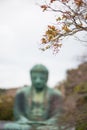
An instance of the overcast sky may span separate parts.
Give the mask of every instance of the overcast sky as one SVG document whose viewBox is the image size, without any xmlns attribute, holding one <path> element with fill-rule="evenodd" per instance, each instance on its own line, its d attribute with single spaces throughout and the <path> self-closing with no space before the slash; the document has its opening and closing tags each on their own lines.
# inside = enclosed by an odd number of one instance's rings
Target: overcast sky
<svg viewBox="0 0 87 130">
<path fill-rule="evenodd" d="M 74 40 L 74 38 L 69 38 L 64 41 L 63 40 L 63 45 L 60 51 L 57 55 L 53 55 L 52 51 L 51 50 L 44 52 L 43 52 L 39 50 L 41 37 L 44 33 L 45 30 L 47 26 L 47 24 L 51 24 L 54 22 L 54 18 L 52 14 L 50 13 L 43 13 L 39 6 L 35 3 L 39 1 L 34 0 L 30 1 L 31 0 L 0 0 L 0 88 L 7 88 L 23 86 L 25 84 L 30 84 L 30 78 L 29 71 L 33 66 L 34 65 L 40 63 L 45 65 L 48 69 L 50 73 L 49 76 L 49 80 L 48 82 L 49 86 L 53 87 L 58 82 L 64 79 L 65 79 L 66 74 L 66 70 L 68 69 L 77 67 L 76 56 L 81 55 L 84 51 L 84 46 L 82 46 L 79 42 Z"/>
</svg>

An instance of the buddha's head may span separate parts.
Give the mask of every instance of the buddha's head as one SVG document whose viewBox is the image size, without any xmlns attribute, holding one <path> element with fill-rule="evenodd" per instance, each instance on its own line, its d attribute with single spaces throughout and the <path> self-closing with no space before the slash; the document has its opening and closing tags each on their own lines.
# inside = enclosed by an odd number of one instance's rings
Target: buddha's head
<svg viewBox="0 0 87 130">
<path fill-rule="evenodd" d="M 42 91 L 46 86 L 48 78 L 48 70 L 45 66 L 41 64 L 38 64 L 36 65 L 32 68 L 30 72 L 31 76 L 32 86 L 38 91 Z"/>
</svg>

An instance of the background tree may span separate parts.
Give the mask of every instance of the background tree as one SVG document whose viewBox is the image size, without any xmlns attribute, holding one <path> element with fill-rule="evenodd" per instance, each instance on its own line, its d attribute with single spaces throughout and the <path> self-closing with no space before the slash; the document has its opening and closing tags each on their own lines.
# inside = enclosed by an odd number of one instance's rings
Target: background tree
<svg viewBox="0 0 87 130">
<path fill-rule="evenodd" d="M 42 7 L 43 11 L 51 11 L 56 13 L 56 23 L 52 25 L 48 25 L 47 29 L 41 40 L 43 46 L 42 49 L 43 51 L 50 48 L 53 48 L 54 52 L 58 52 L 58 51 L 62 44 L 61 45 L 62 40 L 68 36 L 73 36 L 75 34 L 80 32 L 80 33 L 84 31 L 85 32 L 87 32 L 87 0 L 49 0 L 49 2 L 47 3 L 45 2 L 42 6 L 41 4 L 41 9 Z M 86 42 L 87 44 L 87 41 L 85 41 Z"/>
<path fill-rule="evenodd" d="M 9 121 L 13 120 L 13 104 L 14 106 L 13 102 L 14 98 L 12 96 L 8 95 L 5 94 L 5 92 L 1 94 L 0 97 L 0 120 L 3 121 L 7 121 L 5 120 Z"/>
<path fill-rule="evenodd" d="M 3 121 L 10 121 L 14 120 L 13 112 L 14 102 L 15 95 L 18 88 L 15 88 L 11 89 L 0 89 L 0 120 Z"/>
<path fill-rule="evenodd" d="M 66 110 L 61 119 L 62 119 L 61 122 L 62 123 L 68 127 L 68 128 L 71 127 L 75 126 L 76 130 L 87 130 L 87 61 L 86 61 L 82 63 L 80 63 L 80 65 L 75 69 L 73 69 L 67 70 L 67 75 L 66 80 L 60 83 L 61 84 L 56 87 L 57 88 L 63 91 L 61 92 L 64 92 L 64 97 L 65 97 L 64 101 L 65 99 L 64 106 L 65 110 Z M 65 130 L 67 130 L 66 128 Z"/>
</svg>

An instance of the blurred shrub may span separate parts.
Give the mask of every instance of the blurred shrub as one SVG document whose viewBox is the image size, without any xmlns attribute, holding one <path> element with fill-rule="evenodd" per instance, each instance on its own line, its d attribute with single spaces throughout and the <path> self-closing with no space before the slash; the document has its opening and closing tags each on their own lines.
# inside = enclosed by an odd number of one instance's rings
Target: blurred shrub
<svg viewBox="0 0 87 130">
<path fill-rule="evenodd" d="M 13 103 L 14 105 L 13 101 L 14 103 L 14 98 L 11 96 L 4 93 L 0 95 L 0 120 L 13 120 Z"/>
<path fill-rule="evenodd" d="M 66 111 L 64 115 L 62 117 L 62 123 L 66 125 L 67 124 L 71 126 L 75 126 L 76 128 L 76 130 L 87 130 L 87 62 L 83 63 L 82 63 L 77 67 L 79 68 L 69 70 L 67 71 L 67 75 L 66 80 L 65 80 L 62 82 L 57 86 L 55 87 L 61 90 L 63 94 L 65 99 L 64 106 L 64 107 Z"/>
</svg>

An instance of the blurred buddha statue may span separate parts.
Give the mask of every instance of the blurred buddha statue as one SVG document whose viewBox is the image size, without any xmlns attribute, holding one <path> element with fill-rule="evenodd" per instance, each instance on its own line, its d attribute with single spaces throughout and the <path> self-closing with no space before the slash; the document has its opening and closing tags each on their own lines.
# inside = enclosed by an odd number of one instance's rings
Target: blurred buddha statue
<svg viewBox="0 0 87 130">
<path fill-rule="evenodd" d="M 61 92 L 58 91 L 48 87 L 47 85 L 48 75 L 48 70 L 45 66 L 41 64 L 37 64 L 30 70 L 31 82 L 31 86 L 28 86 L 24 87 L 17 91 L 16 98 L 15 96 L 14 109 L 14 115 L 15 121 L 12 123 L 7 123 L 5 126 L 5 130 L 29 130 L 33 129 L 33 130 L 37 129 L 38 130 L 42 128 L 44 130 L 45 130 L 44 127 L 48 127 L 49 129 L 50 130 L 52 125 L 56 125 L 58 123 L 58 119 L 61 113 L 62 107 L 62 97 Z M 57 130 L 61 130 L 59 129 L 57 128 Z M 51 129 L 53 130 L 53 128 Z"/>
</svg>

